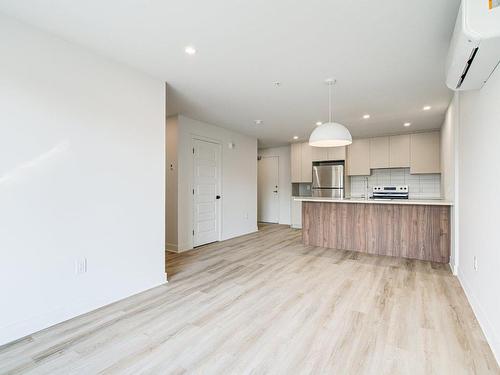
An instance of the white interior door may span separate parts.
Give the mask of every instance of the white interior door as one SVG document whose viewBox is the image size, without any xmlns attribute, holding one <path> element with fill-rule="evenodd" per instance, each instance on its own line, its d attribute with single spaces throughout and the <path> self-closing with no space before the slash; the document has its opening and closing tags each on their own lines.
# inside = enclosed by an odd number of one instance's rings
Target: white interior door
<svg viewBox="0 0 500 375">
<path fill-rule="evenodd" d="M 270 157 L 262 157 L 258 163 L 258 221 L 262 222 L 275 223 L 279 223 L 279 157 L 275 156 Z"/>
<path fill-rule="evenodd" d="M 221 148 L 220 144 L 201 140 L 193 139 L 193 146 L 194 175 L 193 182 L 194 223 L 193 236 L 194 246 L 199 246 L 208 243 L 220 240 L 220 229 L 221 193 L 221 169 L 220 164 Z"/>
</svg>

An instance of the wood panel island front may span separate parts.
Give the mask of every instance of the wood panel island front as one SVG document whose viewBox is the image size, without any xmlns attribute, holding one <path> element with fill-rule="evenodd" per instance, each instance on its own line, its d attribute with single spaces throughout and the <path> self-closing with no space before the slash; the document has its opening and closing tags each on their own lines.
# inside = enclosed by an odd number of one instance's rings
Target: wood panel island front
<svg viewBox="0 0 500 375">
<path fill-rule="evenodd" d="M 302 201 L 302 233 L 303 243 L 307 245 L 361 252 L 380 255 L 401 257 L 443 263 L 449 263 L 450 253 L 450 202 L 439 200 L 389 200 L 385 201 L 356 199 L 308 198 L 302 197 L 295 199 Z"/>
</svg>

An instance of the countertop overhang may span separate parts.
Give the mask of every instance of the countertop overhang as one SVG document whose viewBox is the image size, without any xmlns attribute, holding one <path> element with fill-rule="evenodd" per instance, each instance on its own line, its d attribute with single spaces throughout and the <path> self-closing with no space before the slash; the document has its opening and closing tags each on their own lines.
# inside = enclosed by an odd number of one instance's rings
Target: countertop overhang
<svg viewBox="0 0 500 375">
<path fill-rule="evenodd" d="M 294 197 L 294 201 L 311 202 L 338 203 L 350 203 L 373 204 L 381 204 L 404 205 L 428 205 L 449 206 L 453 206 L 453 202 L 445 200 L 439 199 L 375 199 L 353 198 L 339 198 L 317 197 Z"/>
</svg>

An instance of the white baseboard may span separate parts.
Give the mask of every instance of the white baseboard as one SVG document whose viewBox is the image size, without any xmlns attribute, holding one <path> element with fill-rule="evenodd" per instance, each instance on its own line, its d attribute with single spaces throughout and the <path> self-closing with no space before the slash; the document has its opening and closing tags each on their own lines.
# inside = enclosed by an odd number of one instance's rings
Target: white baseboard
<svg viewBox="0 0 500 375">
<path fill-rule="evenodd" d="M 77 302 L 73 301 L 65 304 L 65 306 L 52 310 L 26 320 L 5 326 L 0 328 L 1 335 L 0 338 L 0 345 L 4 345 L 16 341 L 40 331 L 63 322 L 69 320 L 111 304 L 148 290 L 159 286 L 165 284 L 165 280 L 164 282 L 127 292 L 121 295 L 106 299 L 101 299 L 97 301 L 81 301 Z"/>
<path fill-rule="evenodd" d="M 167 242 L 166 245 L 166 251 L 177 253 L 178 251 L 178 245 L 176 244 Z"/>
<path fill-rule="evenodd" d="M 188 251 L 193 249 L 191 246 L 191 244 L 180 244 L 166 243 L 166 251 L 174 253 L 180 253 Z"/>
<path fill-rule="evenodd" d="M 221 238 L 221 241 L 224 241 L 235 238 L 258 232 L 258 228 L 256 227 L 251 230 L 246 232 L 230 234 Z M 169 251 L 177 253 L 182 253 L 193 250 L 193 248 L 187 248 L 187 246 L 179 246 L 175 251 L 173 250 L 167 249 L 167 251 Z"/>
<path fill-rule="evenodd" d="M 222 237 L 221 241 L 223 241 L 239 237 L 258 232 L 258 228 L 256 225 L 255 227 L 248 231 L 246 231 L 239 233 L 233 233 Z"/>
<path fill-rule="evenodd" d="M 500 339 L 497 335 L 494 330 L 493 325 L 488 317 L 485 313 L 484 310 L 472 291 L 468 283 L 464 274 L 458 270 L 458 279 L 462 287 L 476 317 L 482 330 L 499 366 L 500 366 Z"/>
</svg>

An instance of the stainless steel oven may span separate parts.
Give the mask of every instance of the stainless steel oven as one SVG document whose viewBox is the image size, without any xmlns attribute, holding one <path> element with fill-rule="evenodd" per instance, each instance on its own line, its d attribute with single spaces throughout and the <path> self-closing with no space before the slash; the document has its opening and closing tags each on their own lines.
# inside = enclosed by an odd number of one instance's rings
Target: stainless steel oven
<svg viewBox="0 0 500 375">
<path fill-rule="evenodd" d="M 372 189 L 372 199 L 408 199 L 409 195 L 409 189 L 408 185 L 388 185 L 390 186 L 384 185 L 386 186 L 374 186 Z"/>
</svg>

